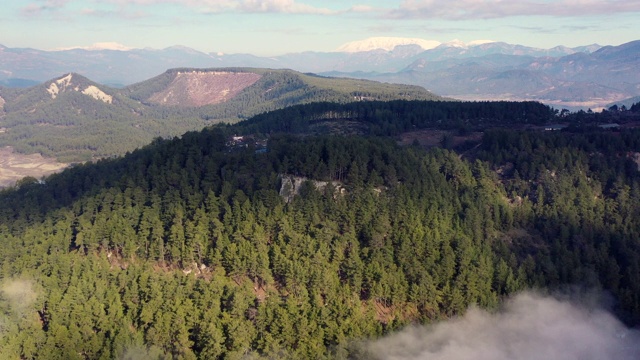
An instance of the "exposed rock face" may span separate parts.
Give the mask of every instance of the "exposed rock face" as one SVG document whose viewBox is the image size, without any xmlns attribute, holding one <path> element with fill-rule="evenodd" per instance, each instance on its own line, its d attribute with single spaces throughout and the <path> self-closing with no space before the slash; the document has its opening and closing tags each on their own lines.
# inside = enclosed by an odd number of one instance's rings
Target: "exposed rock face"
<svg viewBox="0 0 640 360">
<path fill-rule="evenodd" d="M 50 84 L 47 90 L 50 95 L 51 95 L 52 99 L 55 99 L 60 92 L 66 90 L 66 88 L 70 86 L 72 78 L 72 74 L 68 74 L 68 75 L 55 81 Z"/>
<path fill-rule="evenodd" d="M 97 100 L 103 101 L 103 102 L 111 104 L 112 102 L 112 96 L 109 95 L 100 90 L 98 87 L 91 85 L 82 91 L 83 94 L 90 96 Z"/>
<path fill-rule="evenodd" d="M 52 99 L 56 99 L 59 93 L 64 92 L 69 90 L 74 91 L 80 92 L 95 99 L 111 104 L 113 99 L 112 100 L 112 96 L 105 93 L 97 87 L 93 85 L 88 86 L 84 90 L 80 90 L 81 86 L 73 84 L 73 74 L 69 74 L 64 77 L 52 82 L 47 89 L 47 92 L 51 95 Z"/>
<path fill-rule="evenodd" d="M 245 88 L 252 85 L 260 79 L 261 75 L 253 73 L 243 72 L 213 72 L 191 71 L 189 72 L 178 72 L 169 86 L 165 89 L 152 95 L 149 99 L 150 102 L 164 105 L 177 106 L 202 106 L 220 103 L 232 98 Z"/>
<path fill-rule="evenodd" d="M 300 188 L 303 182 L 307 180 L 307 178 L 301 177 L 283 175 L 281 178 L 281 187 L 279 193 L 287 203 L 293 200 L 294 196 L 298 194 Z"/>
<path fill-rule="evenodd" d="M 336 181 L 326 182 L 328 181 L 323 181 L 309 180 L 308 178 L 291 175 L 280 175 L 281 183 L 279 194 L 287 203 L 293 200 L 294 196 L 298 194 L 303 183 L 307 181 L 311 181 L 315 188 L 319 190 L 323 189 L 330 184 L 335 187 L 337 193 L 342 195 L 345 191 L 340 182 Z"/>
</svg>

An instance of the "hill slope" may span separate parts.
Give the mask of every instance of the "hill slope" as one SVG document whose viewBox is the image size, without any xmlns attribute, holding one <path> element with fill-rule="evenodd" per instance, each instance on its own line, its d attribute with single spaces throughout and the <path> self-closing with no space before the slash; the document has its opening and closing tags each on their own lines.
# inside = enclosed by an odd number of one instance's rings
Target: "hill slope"
<svg viewBox="0 0 640 360">
<path fill-rule="evenodd" d="M 384 84 L 370 81 L 319 77 L 286 70 L 230 68 L 226 69 L 174 69 L 149 80 L 121 89 L 114 89 L 93 82 L 76 73 L 68 74 L 40 85 L 24 89 L 0 88 L 0 97 L 4 105 L 0 114 L 0 146 L 13 146 L 17 151 L 25 153 L 40 153 L 47 156 L 54 156 L 65 163 L 123 154 L 148 143 L 155 137 L 172 137 L 219 122 L 235 122 L 263 112 L 298 104 L 322 101 L 343 103 L 364 100 L 414 99 L 419 100 L 443 99 L 415 86 Z"/>
<path fill-rule="evenodd" d="M 640 139 L 638 131 L 604 132 L 580 131 L 575 133 L 499 130 L 487 132 L 473 159 L 441 149 L 425 151 L 417 146 L 400 147 L 388 138 L 272 135 L 264 152 L 249 146 L 234 147 L 230 135 L 242 130 L 238 125 L 187 133 L 182 138 L 159 140 L 122 158 L 77 166 L 42 182 L 27 178 L 18 188 L 0 191 L 0 297 L 3 355 L 18 358 L 91 358 L 164 357 L 209 359 L 260 356 L 289 359 L 371 359 L 354 341 L 375 338 L 409 324 L 428 323 L 462 314 L 471 305 L 495 310 L 503 297 L 528 287 L 553 289 L 568 283 L 607 289 L 619 300 L 618 312 L 630 325 L 640 323 L 639 237 L 640 222 L 640 172 L 628 156 Z M 521 113 L 534 105 L 481 103 L 447 113 L 455 120 Z M 367 103 L 370 117 L 386 119 L 393 110 L 403 110 L 409 124 L 430 108 L 419 102 Z M 260 117 L 251 121 L 259 128 Z"/>
</svg>

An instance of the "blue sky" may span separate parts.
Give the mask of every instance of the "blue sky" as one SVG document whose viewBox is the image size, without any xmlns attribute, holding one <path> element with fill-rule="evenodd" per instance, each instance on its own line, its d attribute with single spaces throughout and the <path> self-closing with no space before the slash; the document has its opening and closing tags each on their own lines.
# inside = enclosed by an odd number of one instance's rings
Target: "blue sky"
<svg viewBox="0 0 640 360">
<path fill-rule="evenodd" d="M 0 44 L 11 47 L 28 47 L 47 50 L 75 47 L 88 47 L 95 43 L 114 43 L 137 48 L 163 48 L 175 45 L 184 45 L 204 52 L 249 53 L 260 55 L 275 55 L 304 51 L 332 51 L 347 42 L 376 36 L 409 37 L 445 42 L 457 39 L 467 42 L 485 39 L 545 48 L 558 45 L 575 46 L 591 44 L 616 45 L 640 38 L 640 1 L 636 0 L 408 0 L 367 1 L 359 0 L 82 0 L 3 0 L 0 9 Z"/>
</svg>

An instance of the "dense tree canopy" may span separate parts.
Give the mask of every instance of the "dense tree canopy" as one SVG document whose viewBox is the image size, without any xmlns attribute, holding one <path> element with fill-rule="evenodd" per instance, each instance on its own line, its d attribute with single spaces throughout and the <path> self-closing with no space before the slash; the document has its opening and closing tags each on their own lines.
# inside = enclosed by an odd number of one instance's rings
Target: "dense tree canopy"
<svg viewBox="0 0 640 360">
<path fill-rule="evenodd" d="M 492 310 L 503 297 L 528 287 L 551 288 L 569 283 L 610 290 L 619 302 L 617 309 L 625 321 L 636 325 L 640 320 L 639 186 L 636 159 L 640 134 L 634 131 L 565 133 L 487 131 L 480 147 L 462 157 L 449 150 L 399 146 L 387 137 L 270 135 L 266 153 L 251 147 L 230 147 L 227 134 L 243 128 L 195 131 L 171 140 L 159 140 L 122 158 L 77 166 L 40 182 L 32 178 L 0 193 L 0 347 L 8 358 L 95 359 L 125 358 L 232 359 L 258 355 L 276 358 L 345 358 L 356 355 L 350 345 L 353 340 L 376 337 L 411 323 L 428 323 L 462 313 L 472 303 Z M 300 185 L 290 202 L 279 193 L 292 176 Z"/>
</svg>

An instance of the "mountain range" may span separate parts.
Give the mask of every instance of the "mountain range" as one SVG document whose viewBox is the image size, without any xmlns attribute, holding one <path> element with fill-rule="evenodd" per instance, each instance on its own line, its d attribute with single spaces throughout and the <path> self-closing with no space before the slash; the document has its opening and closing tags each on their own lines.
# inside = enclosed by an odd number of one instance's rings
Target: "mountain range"
<svg viewBox="0 0 640 360">
<path fill-rule="evenodd" d="M 243 68 L 225 68 L 207 69 L 179 68 L 169 70 L 158 76 L 123 88 L 115 88 L 100 84 L 76 73 L 69 73 L 28 88 L 0 88 L 0 146 L 11 146 L 21 153 L 39 153 L 66 162 L 84 161 L 122 154 L 149 143 L 155 137 L 172 137 L 222 121 L 232 123 L 260 113 L 293 105 L 322 101 L 342 103 L 364 100 L 444 100 L 418 86 L 385 84 L 367 80 L 329 78 L 286 70 Z"/>
<path fill-rule="evenodd" d="M 206 53 L 178 45 L 161 50 L 149 49 L 71 49 L 56 51 L 0 47 L 0 85 L 12 87 L 34 85 L 65 73 L 74 72 L 113 87 L 123 87 L 158 75 L 170 68 L 183 67 L 209 68 L 214 67 L 243 67 L 293 69 L 297 71 L 422 86 L 440 95 L 462 99 L 536 100 L 558 107 L 573 109 L 601 108 L 607 104 L 640 95 L 640 40 L 616 46 L 591 45 L 571 48 L 563 46 L 545 49 L 501 42 L 477 41 L 466 44 L 459 41 L 444 43 L 429 40 L 396 38 L 372 38 L 343 45 L 334 52 L 302 52 L 270 57 L 263 57 L 247 54 Z"/>
</svg>

